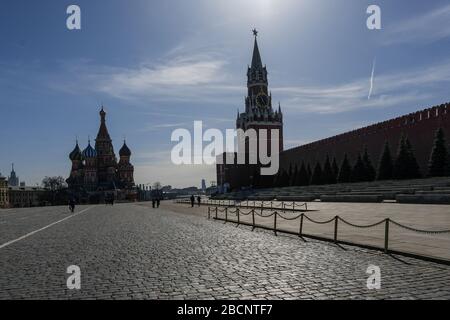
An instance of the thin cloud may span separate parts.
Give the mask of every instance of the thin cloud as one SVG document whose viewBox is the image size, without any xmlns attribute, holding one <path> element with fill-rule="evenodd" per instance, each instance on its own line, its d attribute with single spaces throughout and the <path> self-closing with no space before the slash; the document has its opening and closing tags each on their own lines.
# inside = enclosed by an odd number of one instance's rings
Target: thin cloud
<svg viewBox="0 0 450 320">
<path fill-rule="evenodd" d="M 403 72 L 377 76 L 377 90 L 378 94 L 376 98 L 367 99 L 367 79 L 359 79 L 346 84 L 333 86 L 301 87 L 282 87 L 274 88 L 273 92 L 281 96 L 282 106 L 285 109 L 289 109 L 289 112 L 329 114 L 346 112 L 355 110 L 381 108 L 385 108 L 397 105 L 425 100 L 433 97 L 432 93 L 434 88 L 440 85 L 447 85 L 450 80 L 450 60 L 438 65 L 415 69 Z"/>
<path fill-rule="evenodd" d="M 227 61 L 214 53 L 204 53 L 202 54 L 194 54 L 190 56 L 182 56 L 171 58 L 170 60 L 157 65 L 142 65 L 135 68 L 131 68 L 122 70 L 112 70 L 109 74 L 98 81 L 97 90 L 117 98 L 130 99 L 150 97 L 153 99 L 176 101 L 189 101 L 202 100 L 210 98 L 214 101 L 214 97 L 208 96 L 208 89 L 215 93 L 220 91 L 223 92 L 236 91 L 239 87 L 230 85 L 229 76 L 225 68 Z"/>
</svg>

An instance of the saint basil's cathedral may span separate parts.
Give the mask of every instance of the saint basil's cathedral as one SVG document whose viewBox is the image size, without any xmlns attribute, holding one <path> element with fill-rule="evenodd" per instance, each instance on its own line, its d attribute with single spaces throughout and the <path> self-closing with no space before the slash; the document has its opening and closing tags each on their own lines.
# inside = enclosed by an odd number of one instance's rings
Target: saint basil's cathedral
<svg viewBox="0 0 450 320">
<path fill-rule="evenodd" d="M 70 190 L 77 195 L 110 192 L 114 192 L 118 198 L 130 198 L 134 189 L 134 167 L 130 162 L 131 152 L 125 141 L 119 152 L 119 162 L 115 156 L 114 149 L 106 124 L 106 113 L 102 107 L 100 113 L 100 127 L 93 147 L 90 140 L 87 147 L 82 151 L 79 146 L 77 141 L 74 149 L 69 155 L 72 165 L 70 176 L 66 181 Z"/>
</svg>

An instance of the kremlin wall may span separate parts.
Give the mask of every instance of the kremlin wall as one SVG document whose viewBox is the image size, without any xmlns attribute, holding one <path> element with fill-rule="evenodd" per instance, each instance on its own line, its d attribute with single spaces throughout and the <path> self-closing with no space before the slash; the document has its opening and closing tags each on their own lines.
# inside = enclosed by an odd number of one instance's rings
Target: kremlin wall
<svg viewBox="0 0 450 320">
<path fill-rule="evenodd" d="M 375 167 L 377 166 L 386 141 L 389 143 L 392 154 L 396 154 L 401 136 L 405 135 L 410 141 L 414 150 L 414 153 L 420 168 L 422 175 L 426 175 L 427 171 L 427 167 L 431 152 L 436 131 L 441 127 L 444 131 L 445 137 L 450 138 L 450 103 L 440 105 L 430 108 L 382 122 L 314 142 L 284 151 L 280 155 L 280 170 L 284 169 L 288 170 L 290 165 L 301 165 L 302 160 L 303 161 L 313 167 L 318 160 L 322 165 L 328 153 L 331 158 L 335 157 L 339 165 L 342 162 L 344 155 L 347 154 L 352 165 L 359 154 L 366 148 Z"/>
</svg>

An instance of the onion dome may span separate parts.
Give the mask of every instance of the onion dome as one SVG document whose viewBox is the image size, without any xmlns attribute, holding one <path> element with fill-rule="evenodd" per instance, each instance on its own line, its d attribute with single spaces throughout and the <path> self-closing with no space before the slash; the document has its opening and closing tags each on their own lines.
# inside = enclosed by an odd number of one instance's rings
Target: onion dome
<svg viewBox="0 0 450 320">
<path fill-rule="evenodd" d="M 74 161 L 75 160 L 81 160 L 82 158 L 82 154 L 77 141 L 76 144 L 75 148 L 73 150 L 69 155 L 70 160 Z"/>
<path fill-rule="evenodd" d="M 90 139 L 88 145 L 83 151 L 82 154 L 84 157 L 85 158 L 95 158 L 97 156 L 97 152 L 96 151 L 90 144 Z"/>
<path fill-rule="evenodd" d="M 125 140 L 124 143 L 122 147 L 119 151 L 119 155 L 122 156 L 127 156 L 127 157 L 131 156 L 131 152 L 127 145 L 126 144 Z"/>
</svg>

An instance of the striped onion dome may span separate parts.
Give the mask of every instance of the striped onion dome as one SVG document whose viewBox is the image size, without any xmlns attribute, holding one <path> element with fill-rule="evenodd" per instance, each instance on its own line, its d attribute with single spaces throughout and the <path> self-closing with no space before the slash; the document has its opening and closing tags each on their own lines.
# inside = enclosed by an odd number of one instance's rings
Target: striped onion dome
<svg viewBox="0 0 450 320">
<path fill-rule="evenodd" d="M 96 151 L 90 144 L 90 139 L 88 145 L 83 151 L 82 154 L 84 158 L 95 158 L 97 156 L 97 152 Z"/>
<path fill-rule="evenodd" d="M 69 155 L 70 160 L 82 160 L 82 154 L 77 141 L 76 144 L 75 148 L 73 150 Z"/>
</svg>

